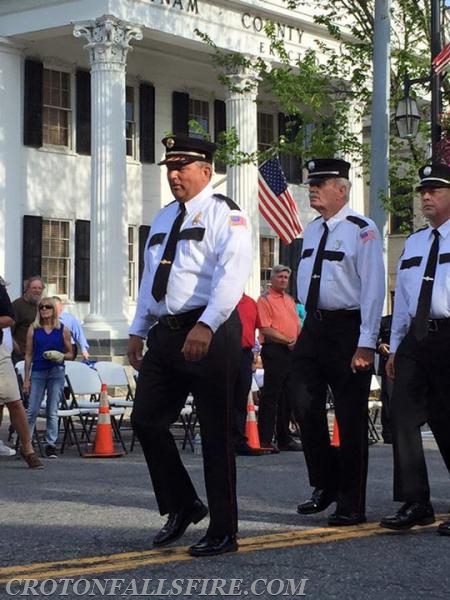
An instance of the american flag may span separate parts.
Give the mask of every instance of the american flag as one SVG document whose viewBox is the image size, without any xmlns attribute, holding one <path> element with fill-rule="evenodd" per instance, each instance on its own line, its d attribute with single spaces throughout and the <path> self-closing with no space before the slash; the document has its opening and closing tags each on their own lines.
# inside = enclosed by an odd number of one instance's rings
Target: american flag
<svg viewBox="0 0 450 600">
<path fill-rule="evenodd" d="M 303 230 L 299 217 L 297 206 L 288 188 L 287 181 L 283 172 L 278 158 L 274 157 L 266 161 L 259 167 L 258 186 L 259 209 L 264 218 L 278 235 L 284 244 L 290 244 Z"/>
<path fill-rule="evenodd" d="M 450 61 L 450 42 L 435 56 L 432 62 L 433 67 L 435 72 L 439 74 L 443 71 Z"/>
</svg>

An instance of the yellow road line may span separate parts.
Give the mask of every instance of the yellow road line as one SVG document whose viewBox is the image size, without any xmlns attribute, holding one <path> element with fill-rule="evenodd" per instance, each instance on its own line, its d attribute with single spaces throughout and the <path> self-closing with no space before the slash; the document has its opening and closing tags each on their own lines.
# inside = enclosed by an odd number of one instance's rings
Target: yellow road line
<svg viewBox="0 0 450 600">
<path fill-rule="evenodd" d="M 6 583 L 12 579 L 35 579 L 40 580 L 73 577 L 85 577 L 89 575 L 96 575 L 129 571 L 145 566 L 192 560 L 196 560 L 187 553 L 188 546 L 180 547 L 129 552 L 100 556 L 95 556 L 76 558 L 65 560 L 4 567 L 0 568 L 0 583 Z M 344 541 L 367 537 L 382 534 L 387 534 L 388 530 L 381 528 L 374 522 L 353 527 L 337 528 L 332 527 L 290 531 L 239 539 L 239 553 L 297 547 L 297 546 Z"/>
</svg>

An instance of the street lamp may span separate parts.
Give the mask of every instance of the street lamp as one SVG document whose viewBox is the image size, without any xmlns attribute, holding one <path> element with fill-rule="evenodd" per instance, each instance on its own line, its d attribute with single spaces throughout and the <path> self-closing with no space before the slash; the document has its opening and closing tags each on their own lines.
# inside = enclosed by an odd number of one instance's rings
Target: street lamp
<svg viewBox="0 0 450 600">
<path fill-rule="evenodd" d="M 406 95 L 406 96 L 399 100 L 395 115 L 395 119 L 398 131 L 399 137 L 403 139 L 414 139 L 418 133 L 419 123 L 421 118 L 417 102 L 414 98 Z"/>
<path fill-rule="evenodd" d="M 439 122 L 439 117 L 441 110 L 441 105 L 440 88 L 441 84 L 440 75 L 436 73 L 432 66 L 433 60 L 441 50 L 441 0 L 432 0 L 431 5 L 431 68 L 429 77 L 410 79 L 406 76 L 405 85 L 404 96 L 399 102 L 396 110 L 395 119 L 400 137 L 406 139 L 412 139 L 417 135 L 420 118 L 420 114 L 416 100 L 409 95 L 409 90 L 412 84 L 429 82 L 431 91 L 431 147 L 432 161 L 436 158 L 437 147 L 441 136 L 441 130 Z"/>
</svg>

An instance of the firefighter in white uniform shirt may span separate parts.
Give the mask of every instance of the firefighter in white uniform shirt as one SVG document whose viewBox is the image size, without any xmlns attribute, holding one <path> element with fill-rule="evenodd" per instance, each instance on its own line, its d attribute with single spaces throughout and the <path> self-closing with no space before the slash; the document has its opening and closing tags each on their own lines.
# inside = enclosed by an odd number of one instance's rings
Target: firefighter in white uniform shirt
<svg viewBox="0 0 450 600">
<path fill-rule="evenodd" d="M 384 298 L 384 269 L 380 236 L 375 224 L 368 218 L 354 212 L 348 205 L 350 185 L 348 178 L 350 163 L 339 159 L 314 159 L 307 163 L 310 191 L 310 205 L 321 214 L 305 230 L 302 253 L 298 270 L 297 291 L 299 300 L 306 306 L 306 318 L 293 355 L 293 372 L 295 392 L 294 404 L 296 417 L 300 427 L 310 483 L 314 490 L 310 499 L 300 504 L 297 509 L 299 514 L 306 515 L 321 512 L 336 500 L 336 511 L 327 519 L 331 526 L 355 525 L 365 521 L 365 500 L 368 453 L 368 398 L 376 344 Z M 328 428 L 326 405 L 328 385 L 333 394 L 335 412 L 340 435 L 340 448 L 331 446 Z"/>
<path fill-rule="evenodd" d="M 396 513 L 382 518 L 380 525 L 389 529 L 404 530 L 417 525 L 427 525 L 434 522 L 434 511 L 430 499 L 430 491 L 421 435 L 421 426 L 428 422 L 448 470 L 450 471 L 450 271 L 450 167 L 441 163 L 423 166 L 419 171 L 420 183 L 417 189 L 420 193 L 423 213 L 431 225 L 409 235 L 399 262 L 390 343 L 390 354 L 385 371 L 393 380 L 391 420 L 394 458 L 394 500 L 404 503 Z M 437 528 L 441 535 L 450 535 L 450 521 L 446 521 Z"/>
<path fill-rule="evenodd" d="M 214 144 L 204 140 L 170 135 L 163 140 L 166 151 L 162 164 L 166 165 L 169 185 L 176 200 L 161 210 L 154 219 L 145 253 L 145 266 L 139 293 L 136 315 L 131 326 L 128 354 L 130 362 L 139 372 L 132 422 L 144 452 L 161 515 L 168 515 L 168 521 L 153 540 L 154 546 L 163 546 L 181 537 L 188 526 L 203 519 L 209 511 L 201 501 L 181 460 L 170 427 L 177 418 L 188 394 L 192 391 L 199 417 L 202 441 L 206 492 L 210 514 L 210 522 L 206 535 L 188 550 L 193 556 L 209 556 L 237 550 L 236 534 L 237 522 L 235 458 L 232 450 L 231 427 L 232 392 L 240 357 L 241 325 L 235 308 L 242 294 L 251 269 L 251 237 L 247 217 L 232 200 L 214 193 L 211 183 Z M 142 359 L 143 341 L 146 337 L 148 350 Z"/>
</svg>

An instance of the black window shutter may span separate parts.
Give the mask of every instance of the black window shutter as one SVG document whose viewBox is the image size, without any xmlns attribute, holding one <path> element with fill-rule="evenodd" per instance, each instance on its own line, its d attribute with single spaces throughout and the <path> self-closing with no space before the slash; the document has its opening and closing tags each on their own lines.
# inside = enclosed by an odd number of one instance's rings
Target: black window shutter
<svg viewBox="0 0 450 600">
<path fill-rule="evenodd" d="M 278 113 L 278 135 L 281 136 L 285 136 L 286 132 L 286 117 L 284 113 Z"/>
<path fill-rule="evenodd" d="M 140 161 L 146 163 L 155 163 L 155 88 L 150 84 L 142 82 L 139 88 L 140 116 Z"/>
<path fill-rule="evenodd" d="M 187 135 L 189 130 L 188 126 L 189 118 L 189 93 L 178 92 L 174 91 L 172 95 L 172 125 L 173 133 Z"/>
<path fill-rule="evenodd" d="M 38 216 L 34 216 L 24 215 L 23 220 L 23 235 L 22 258 L 22 279 L 24 280 L 32 276 L 41 275 L 42 264 L 41 260 L 42 256 L 42 217 Z"/>
<path fill-rule="evenodd" d="M 280 157 L 280 163 L 283 171 L 288 181 L 292 183 L 300 183 L 302 180 L 302 157 L 294 154 L 282 154 Z M 285 136 L 287 142 L 294 142 L 297 134 L 301 126 L 301 121 L 299 116 L 288 116 L 282 113 L 278 113 L 278 132 L 279 136 Z M 289 127 L 287 127 L 287 123 L 289 123 Z"/>
<path fill-rule="evenodd" d="M 87 155 L 91 155 L 91 76 L 89 71 L 81 70 L 77 70 L 76 75 L 76 151 L 80 154 Z"/>
<path fill-rule="evenodd" d="M 150 226 L 145 225 L 141 225 L 139 228 L 139 249 L 138 247 L 139 257 L 138 269 L 139 273 L 139 285 L 141 281 L 144 268 L 144 262 L 145 264 L 144 258 L 145 246 L 150 233 Z"/>
<path fill-rule="evenodd" d="M 86 302 L 90 300 L 90 221 L 84 220 L 76 220 L 75 225 L 75 282 L 74 297 L 75 301 L 82 301 Z"/>
<path fill-rule="evenodd" d="M 217 143 L 219 134 L 226 131 L 226 106 L 224 101 L 220 100 L 215 100 L 214 105 L 214 138 Z M 216 162 L 215 165 L 215 169 L 217 173 L 226 173 L 226 163 Z"/>
<path fill-rule="evenodd" d="M 23 141 L 24 145 L 34 147 L 41 147 L 43 138 L 42 130 L 43 106 L 43 64 L 37 60 L 26 59 L 24 66 L 24 124 Z"/>
</svg>

